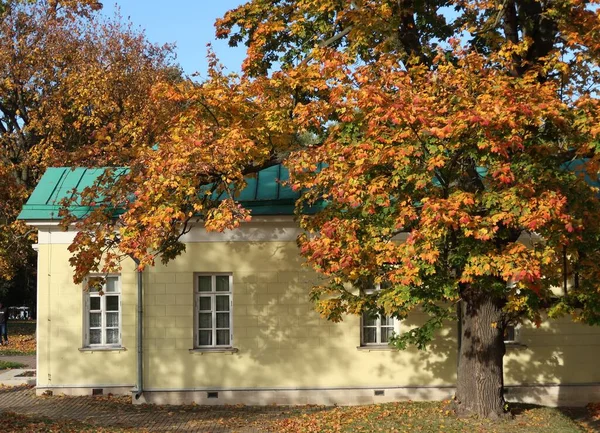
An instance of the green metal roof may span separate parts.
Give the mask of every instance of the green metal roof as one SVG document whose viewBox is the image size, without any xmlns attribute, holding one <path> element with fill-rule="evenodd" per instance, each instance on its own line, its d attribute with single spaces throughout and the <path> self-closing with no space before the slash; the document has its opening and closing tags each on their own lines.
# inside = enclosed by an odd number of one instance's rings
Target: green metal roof
<svg viewBox="0 0 600 433">
<path fill-rule="evenodd" d="M 60 203 L 64 199 L 70 199 L 73 195 L 73 190 L 80 192 L 85 188 L 91 186 L 106 169 L 102 168 L 91 169 L 81 168 L 58 167 L 47 169 L 19 215 L 17 219 L 33 221 L 59 220 Z M 263 170 L 247 180 L 247 185 L 240 193 L 238 200 L 255 215 L 293 215 L 295 202 L 300 196 L 299 192 L 295 192 L 289 187 L 280 183 L 289 179 L 289 171 L 280 164 Z M 90 208 L 85 206 L 71 206 L 69 210 L 75 215 L 80 217 L 89 212 Z"/>
</svg>

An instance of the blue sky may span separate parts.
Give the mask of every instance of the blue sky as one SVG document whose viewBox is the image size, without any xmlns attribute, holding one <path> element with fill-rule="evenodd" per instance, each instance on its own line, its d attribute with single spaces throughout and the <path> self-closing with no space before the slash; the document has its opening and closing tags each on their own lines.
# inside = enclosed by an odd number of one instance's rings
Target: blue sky
<svg viewBox="0 0 600 433">
<path fill-rule="evenodd" d="M 225 40 L 216 40 L 214 34 L 214 21 L 227 11 L 244 2 L 243 0 L 173 0 L 169 1 L 145 0 L 117 0 L 116 2 L 124 19 L 129 18 L 133 24 L 145 30 L 148 40 L 154 43 L 176 43 L 177 62 L 182 66 L 185 73 L 190 74 L 198 71 L 201 77 L 205 77 L 207 68 L 206 55 L 206 44 L 211 42 L 219 58 L 229 71 L 235 72 L 240 70 L 240 66 L 245 54 L 245 47 L 230 48 Z M 115 9 L 115 0 L 104 0 L 103 13 L 109 16 L 113 16 Z"/>
</svg>

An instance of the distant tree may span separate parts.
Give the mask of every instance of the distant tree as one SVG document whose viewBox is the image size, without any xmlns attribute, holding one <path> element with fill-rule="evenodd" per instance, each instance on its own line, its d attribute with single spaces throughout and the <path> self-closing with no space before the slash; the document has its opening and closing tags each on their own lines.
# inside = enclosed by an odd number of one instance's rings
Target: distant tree
<svg viewBox="0 0 600 433">
<path fill-rule="evenodd" d="M 4 1 L 0 14 L 0 150 L 0 259 L 0 279 L 5 290 L 22 290 L 25 283 L 19 276 L 34 276 L 35 258 L 30 246 L 34 233 L 15 219 L 25 201 L 46 167 L 54 165 L 126 165 L 133 152 L 132 143 L 150 145 L 154 142 L 152 124 L 147 119 L 158 111 L 149 104 L 152 88 L 157 84 L 181 79 L 181 72 L 172 62 L 172 46 L 157 47 L 147 42 L 143 33 L 116 19 L 104 19 L 96 11 L 102 7 L 98 1 Z"/>
</svg>

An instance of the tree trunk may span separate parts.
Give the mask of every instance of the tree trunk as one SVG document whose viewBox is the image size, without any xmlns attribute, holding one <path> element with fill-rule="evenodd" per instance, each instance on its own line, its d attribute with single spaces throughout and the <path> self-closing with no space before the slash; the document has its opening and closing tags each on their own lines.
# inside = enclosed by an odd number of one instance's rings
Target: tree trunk
<svg viewBox="0 0 600 433">
<path fill-rule="evenodd" d="M 505 415 L 505 402 L 503 392 L 503 358 L 505 351 L 502 318 L 502 302 L 488 295 L 480 293 L 465 293 L 461 302 L 461 340 L 457 378 L 456 410 L 458 416 L 469 416 L 474 415 L 487 418 L 497 418 Z"/>
</svg>

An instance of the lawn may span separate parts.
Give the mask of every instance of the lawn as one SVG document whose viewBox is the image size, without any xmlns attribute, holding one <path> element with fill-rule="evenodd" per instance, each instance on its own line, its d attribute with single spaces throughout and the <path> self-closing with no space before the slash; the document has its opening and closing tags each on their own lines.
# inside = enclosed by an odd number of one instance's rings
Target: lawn
<svg viewBox="0 0 600 433">
<path fill-rule="evenodd" d="M 13 369 L 21 368 L 25 367 L 25 365 L 21 363 L 16 362 L 6 361 L 0 360 L 0 370 Z"/>
<path fill-rule="evenodd" d="M 8 332 L 9 344 L 7 345 L 0 346 L 0 356 L 13 355 L 34 355 L 36 351 L 36 341 L 35 337 L 36 323 L 35 321 L 8 321 Z"/>
<path fill-rule="evenodd" d="M 274 423 L 275 430 L 295 433 L 322 432 L 430 432 L 511 433 L 572 433 L 595 430 L 581 423 L 577 423 L 557 409 L 536 406 L 520 405 L 514 408 L 515 417 L 509 419 L 496 421 L 480 420 L 471 418 L 457 419 L 453 414 L 450 402 L 403 402 L 357 407 L 341 407 L 305 414 L 300 413 L 294 416 L 288 416 Z"/>
<path fill-rule="evenodd" d="M 450 402 L 408 402 L 349 407 L 331 407 L 315 406 L 250 408 L 242 406 L 220 407 L 182 406 L 132 406 L 127 400 L 119 398 L 112 399 L 106 397 L 97 402 L 105 406 L 110 399 L 110 408 L 117 413 L 131 413 L 152 412 L 151 418 L 160 424 L 165 417 L 177 423 L 174 418 L 182 417 L 182 424 L 190 428 L 204 427 L 211 431 L 218 427 L 219 431 L 236 431 L 250 429 L 259 432 L 314 433 L 337 432 L 409 432 L 528 433 L 571 433 L 595 431 L 591 424 L 577 423 L 561 410 L 529 405 L 517 405 L 514 410 L 516 415 L 512 418 L 497 422 L 473 419 L 458 419 L 452 414 Z M 136 428 L 127 428 L 100 424 L 92 425 L 70 420 L 52 420 L 47 418 L 26 416 L 8 412 L 0 414 L 0 425 L 7 426 L 8 430 L 15 433 L 34 432 L 71 432 L 75 431 L 113 433 L 139 433 L 154 429 L 155 425 L 142 423 Z M 209 412 L 217 412 L 209 426 L 201 420 Z M 198 413 L 198 418 L 189 416 L 189 412 Z M 154 417 L 158 413 L 164 413 L 161 417 Z M 94 410 L 92 402 L 88 410 Z M 587 419 L 591 422 L 593 413 Z"/>
</svg>

